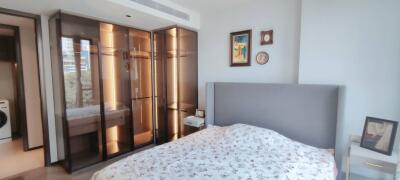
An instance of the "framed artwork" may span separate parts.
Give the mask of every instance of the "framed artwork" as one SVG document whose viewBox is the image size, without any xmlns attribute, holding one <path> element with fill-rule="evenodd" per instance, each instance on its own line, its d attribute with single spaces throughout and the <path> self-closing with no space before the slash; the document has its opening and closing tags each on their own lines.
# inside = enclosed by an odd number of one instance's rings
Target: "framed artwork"
<svg viewBox="0 0 400 180">
<path fill-rule="evenodd" d="M 393 146 L 396 134 L 398 123 L 398 122 L 371 117 L 367 117 L 365 123 L 361 141 L 360 146 L 367 149 L 388 155 L 392 155 Z"/>
<path fill-rule="evenodd" d="M 261 45 L 264 45 L 273 44 L 273 30 L 268 30 L 270 31 L 261 31 Z"/>
<path fill-rule="evenodd" d="M 251 43 L 252 35 L 251 30 L 245 30 L 247 31 L 234 32 L 230 34 L 230 52 L 231 66 L 250 66 L 251 58 Z"/>
<path fill-rule="evenodd" d="M 196 116 L 197 117 L 204 118 L 205 116 L 205 111 L 203 110 L 196 109 L 195 117 Z"/>
</svg>

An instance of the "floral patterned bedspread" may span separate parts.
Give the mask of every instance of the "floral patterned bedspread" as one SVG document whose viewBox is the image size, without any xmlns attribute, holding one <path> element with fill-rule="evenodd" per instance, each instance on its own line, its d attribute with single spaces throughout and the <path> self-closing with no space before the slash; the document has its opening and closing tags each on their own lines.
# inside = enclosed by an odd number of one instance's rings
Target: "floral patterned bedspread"
<svg viewBox="0 0 400 180">
<path fill-rule="evenodd" d="M 301 179 L 302 180 L 331 180 L 335 179 L 335 162 L 333 157 L 328 151 L 312 147 L 287 138 L 271 130 L 243 124 L 235 124 L 235 125 L 224 127 L 212 127 L 163 145 L 157 146 L 151 149 L 134 154 L 111 165 L 97 172 L 92 176 L 92 180 L 109 180 L 113 179 L 124 180 L 187 180 L 191 179 L 206 180 L 229 180 L 233 179 L 238 180 L 253 180 L 257 179 L 264 180 L 268 179 L 291 180 Z"/>
</svg>

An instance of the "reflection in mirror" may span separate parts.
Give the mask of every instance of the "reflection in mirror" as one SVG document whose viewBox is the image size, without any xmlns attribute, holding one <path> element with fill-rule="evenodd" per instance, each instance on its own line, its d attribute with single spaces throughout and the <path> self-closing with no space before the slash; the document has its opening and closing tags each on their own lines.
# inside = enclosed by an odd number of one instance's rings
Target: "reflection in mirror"
<svg viewBox="0 0 400 180">
<path fill-rule="evenodd" d="M 96 104 L 93 94 L 91 69 L 90 54 L 90 40 L 81 39 L 79 42 L 79 47 L 75 47 L 78 52 L 75 54 L 74 43 L 72 38 L 62 37 L 63 57 L 64 77 L 66 92 L 65 99 L 66 97 L 66 104 L 67 108 L 77 108 Z"/>
<path fill-rule="evenodd" d="M 101 161 L 102 157 L 100 145 L 101 145 L 100 104 L 98 74 L 98 65 L 97 46 L 92 43 L 90 39 L 86 39 L 78 37 L 73 37 L 63 36 L 61 39 L 64 79 L 65 101 L 69 133 L 71 163 L 72 169 L 77 169 Z"/>
</svg>

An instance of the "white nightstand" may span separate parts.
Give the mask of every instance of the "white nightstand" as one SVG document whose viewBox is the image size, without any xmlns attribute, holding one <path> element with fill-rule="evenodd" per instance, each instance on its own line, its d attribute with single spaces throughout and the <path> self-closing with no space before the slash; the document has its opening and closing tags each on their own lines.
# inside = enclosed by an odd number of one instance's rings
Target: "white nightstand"
<svg viewBox="0 0 400 180">
<path fill-rule="evenodd" d="M 184 134 L 185 136 L 198 131 L 203 129 L 205 124 L 205 119 L 203 118 L 198 117 L 194 116 L 184 117 L 184 123 L 185 127 L 184 130 Z"/>
<path fill-rule="evenodd" d="M 346 176 L 346 180 L 359 180 L 378 179 L 391 180 L 395 179 L 396 170 L 398 161 L 397 155 L 394 151 L 391 156 L 389 156 L 379 153 L 360 147 L 360 143 L 352 143 L 348 150 L 347 163 Z"/>
</svg>

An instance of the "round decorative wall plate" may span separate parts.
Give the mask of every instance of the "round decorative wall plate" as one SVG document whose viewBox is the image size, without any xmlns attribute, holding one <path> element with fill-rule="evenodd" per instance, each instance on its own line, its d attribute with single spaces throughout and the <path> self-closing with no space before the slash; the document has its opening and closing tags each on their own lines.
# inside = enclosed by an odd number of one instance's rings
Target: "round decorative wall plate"
<svg viewBox="0 0 400 180">
<path fill-rule="evenodd" d="M 262 65 L 266 64 L 269 60 L 269 54 L 267 52 L 261 51 L 263 52 L 259 52 L 256 56 L 256 62 L 261 65 Z"/>
</svg>

